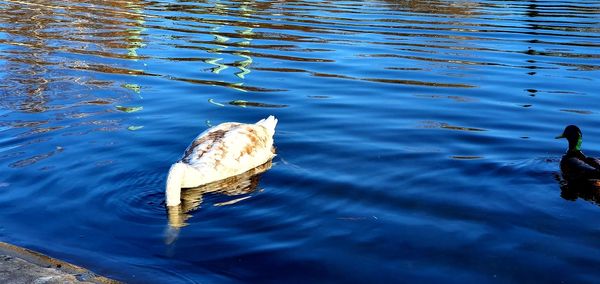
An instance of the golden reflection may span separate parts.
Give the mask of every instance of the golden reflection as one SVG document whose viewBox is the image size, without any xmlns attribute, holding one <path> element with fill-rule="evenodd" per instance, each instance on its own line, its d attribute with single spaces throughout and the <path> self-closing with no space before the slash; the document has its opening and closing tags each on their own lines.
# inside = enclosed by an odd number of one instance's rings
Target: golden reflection
<svg viewBox="0 0 600 284">
<path fill-rule="evenodd" d="M 480 156 L 476 156 L 462 155 L 455 155 L 450 157 L 451 159 L 460 160 L 472 160 L 481 159 L 484 157 Z"/>
<path fill-rule="evenodd" d="M 243 47 L 250 47 L 254 35 L 253 28 L 243 21 L 252 16 L 253 8 L 246 2 L 237 3 L 235 2 L 229 2 L 227 4 L 216 2 L 211 13 L 222 15 L 227 15 L 233 8 L 237 8 L 239 15 L 243 20 L 237 23 L 229 22 L 218 23 L 214 21 L 206 21 L 206 23 L 217 25 L 210 29 L 209 33 L 213 36 L 212 47 L 205 50 L 218 56 L 202 60 L 207 64 L 215 66 L 210 69 L 212 73 L 219 74 L 230 67 L 240 69 L 233 74 L 243 81 L 246 75 L 250 74 L 251 70 L 249 67 L 253 61 L 250 51 Z M 226 31 L 221 31 L 225 28 L 230 28 L 238 24 L 240 28 L 236 30 L 235 38 L 241 39 L 235 43 Z M 232 54 L 242 58 L 232 63 L 223 63 L 224 58 L 219 55 L 226 54 Z M 238 83 L 238 86 L 232 88 L 242 91 L 246 91 L 241 87 L 243 83 Z M 242 49 L 231 51 L 227 50 L 233 47 L 242 47 Z"/>
<path fill-rule="evenodd" d="M 466 84 L 444 83 L 424 81 L 412 80 L 391 79 L 377 78 L 368 78 L 354 77 L 345 75 L 326 73 L 316 72 L 312 72 L 305 70 L 299 69 L 283 68 L 279 68 L 257 67 L 256 70 L 277 72 L 292 73 L 307 73 L 315 77 L 336 78 L 341 79 L 356 80 L 374 82 L 392 84 L 410 85 L 421 86 L 441 87 L 452 88 L 473 88 L 476 86 Z"/>
<path fill-rule="evenodd" d="M 241 100 L 233 100 L 235 101 L 231 101 L 227 104 L 243 107 L 253 107 L 272 108 L 282 108 L 287 107 L 287 105 L 281 104 L 272 104 L 256 102 Z"/>
<path fill-rule="evenodd" d="M 19 168 L 28 166 L 36 163 L 40 161 L 48 158 L 54 155 L 63 151 L 63 148 L 58 146 L 55 150 L 45 153 L 36 155 L 32 157 L 20 160 L 13 163 L 9 164 L 9 167 L 14 168 Z"/>
<path fill-rule="evenodd" d="M 575 113 L 580 114 L 586 115 L 593 114 L 593 112 L 592 111 L 584 110 L 568 109 L 560 109 L 560 111 L 565 112 Z"/>
<path fill-rule="evenodd" d="M 114 83 L 96 79 L 66 75 L 68 69 L 85 69 L 89 66 L 98 66 L 87 60 L 81 60 L 87 55 L 113 58 L 137 59 L 137 49 L 143 45 L 141 35 L 144 29 L 143 1 L 89 0 L 83 4 L 76 0 L 36 2 L 10 0 L 4 2 L 0 22 L 0 31 L 6 35 L 0 40 L 0 44 L 6 47 L 2 52 L 5 63 L 2 67 L 4 86 L 10 92 L 1 92 L 3 106 L 25 112 L 44 112 L 49 110 L 48 106 L 60 94 L 70 91 L 79 92 L 82 87 L 88 89 L 92 86 L 103 88 Z M 76 60 L 61 54 L 74 54 L 79 55 Z"/>
<path fill-rule="evenodd" d="M 386 3 L 389 3 L 392 8 L 400 10 L 409 10 L 413 12 L 437 14 L 447 14 L 468 16 L 474 14 L 474 8 L 477 8 L 478 3 L 471 1 L 455 1 L 433 0 L 385 0 Z"/>
<path fill-rule="evenodd" d="M 168 223 L 169 227 L 166 238 L 166 243 L 170 243 L 174 242 L 178 235 L 179 229 L 188 225 L 186 221 L 193 216 L 190 213 L 200 208 L 203 201 L 203 196 L 207 194 L 222 194 L 230 196 L 237 197 L 225 202 L 216 203 L 212 206 L 224 206 L 234 204 L 243 200 L 250 198 L 250 196 L 241 196 L 254 192 L 258 186 L 261 174 L 268 170 L 272 167 L 272 161 L 268 161 L 262 165 L 239 175 L 205 185 L 200 187 L 187 189 L 183 190 L 181 194 L 181 204 L 177 206 L 171 206 L 167 207 Z"/>
<path fill-rule="evenodd" d="M 247 50 L 242 50 L 239 52 L 233 53 L 242 58 L 243 59 L 238 61 L 234 64 L 241 70 L 234 74 L 241 79 L 244 79 L 246 75 L 251 73 L 251 71 L 248 67 L 253 62 L 252 58 L 247 54 L 251 53 Z M 239 32 L 242 37 L 243 41 L 239 42 L 238 45 L 243 46 L 250 46 L 252 40 L 254 35 L 252 27 L 243 27 Z M 246 1 L 240 7 L 243 17 L 248 17 L 252 16 L 253 11 L 252 7 L 248 6 Z"/>
<path fill-rule="evenodd" d="M 477 101 L 476 99 L 468 97 L 465 97 L 457 95 L 444 96 L 438 95 L 423 95 L 417 94 L 419 95 L 415 95 L 415 97 L 423 98 L 440 99 L 448 99 L 452 100 L 456 102 L 464 103 L 469 102 L 473 102 Z"/>
<path fill-rule="evenodd" d="M 93 131 L 123 130 L 119 120 L 93 119 L 115 109 L 111 105 L 132 93 L 139 93 L 139 86 L 133 84 L 117 85 L 113 79 L 90 71 L 109 73 L 135 74 L 125 68 L 108 68 L 106 61 L 114 59 L 135 60 L 139 58 L 136 51 L 143 46 L 144 18 L 143 9 L 147 2 L 140 0 L 123 1 L 115 0 L 98 0 L 28 1 L 8 0 L 2 2 L 0 17 L 0 72 L 2 82 L 0 88 L 0 104 L 3 108 L 25 113 L 47 113 L 42 115 L 31 116 L 33 120 L 22 126 L 18 121 L 11 124 L 13 128 L 27 128 L 15 137 L 27 137 L 28 142 L 20 144 L 3 155 L 15 157 L 8 167 L 18 168 L 30 166 L 63 152 L 62 146 L 38 146 L 49 143 L 57 134 L 41 140 L 39 136 L 52 131 L 64 136 L 83 135 Z M 98 98 L 96 90 L 105 91 L 113 88 L 119 90 Z"/>
<path fill-rule="evenodd" d="M 477 128 L 471 127 L 458 126 L 452 125 L 445 123 L 433 121 L 423 121 L 422 123 L 422 127 L 427 128 L 440 128 L 444 129 L 461 131 L 478 132 L 486 131 L 486 129 Z"/>
</svg>

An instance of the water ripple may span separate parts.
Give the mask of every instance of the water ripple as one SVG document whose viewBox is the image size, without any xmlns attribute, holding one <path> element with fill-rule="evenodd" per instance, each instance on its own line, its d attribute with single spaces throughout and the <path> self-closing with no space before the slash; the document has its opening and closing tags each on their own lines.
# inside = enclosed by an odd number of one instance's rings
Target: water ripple
<svg viewBox="0 0 600 284">
<path fill-rule="evenodd" d="M 327 1 L 55 0 L 40 1 L 0 0 L 0 199 L 3 236 L 44 248 L 62 244 L 55 252 L 126 282 L 283 282 L 293 278 L 314 282 L 439 282 L 451 274 L 455 282 L 592 282 L 600 262 L 596 252 L 598 195 L 565 185 L 557 170 L 564 145 L 553 139 L 565 124 L 578 124 L 585 130 L 585 149 L 599 149 L 597 94 L 600 4 L 594 0 L 482 1 L 416 0 Z M 273 168 L 261 176 L 229 188 L 239 190 L 190 191 L 180 211 L 165 209 L 163 196 L 165 173 L 191 139 L 209 125 L 227 121 L 251 122 L 271 113 L 281 119 L 275 139 L 279 152 Z M 112 261 L 89 264 L 86 252 Z M 165 227 L 173 233 L 165 245 Z M 80 236 L 94 236 L 82 243 Z"/>
</svg>

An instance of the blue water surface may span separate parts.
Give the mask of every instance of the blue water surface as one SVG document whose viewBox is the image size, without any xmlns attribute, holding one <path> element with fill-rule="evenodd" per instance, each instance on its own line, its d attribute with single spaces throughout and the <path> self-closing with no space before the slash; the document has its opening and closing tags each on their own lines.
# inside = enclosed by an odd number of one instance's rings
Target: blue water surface
<svg viewBox="0 0 600 284">
<path fill-rule="evenodd" d="M 86 267 L 96 273 L 129 283 L 440 283 L 596 283 L 600 275 L 600 193 L 571 188 L 561 180 L 558 164 L 567 142 L 553 139 L 569 124 L 577 124 L 584 132 L 583 148 L 588 155 L 600 156 L 600 3 L 590 0 L 554 1 L 463 1 L 429 0 L 310 1 L 62 0 L 32 1 L 0 1 L 0 239 Z M 167 171 L 199 132 L 226 121 L 254 122 L 269 115 L 279 118 L 275 140 L 277 154 L 270 169 L 241 186 L 227 186 L 214 192 L 190 191 L 186 205 L 174 211 L 165 208 L 163 191 Z"/>
</svg>

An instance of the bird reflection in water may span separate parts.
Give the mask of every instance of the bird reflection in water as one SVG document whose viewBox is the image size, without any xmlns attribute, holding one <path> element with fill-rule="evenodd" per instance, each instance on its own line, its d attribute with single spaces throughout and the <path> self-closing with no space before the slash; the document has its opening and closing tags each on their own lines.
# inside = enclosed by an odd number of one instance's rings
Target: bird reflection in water
<svg viewBox="0 0 600 284">
<path fill-rule="evenodd" d="M 181 193 L 181 204 L 177 206 L 167 206 L 168 220 L 168 226 L 165 238 L 165 244 L 172 244 L 178 237 L 180 229 L 188 225 L 186 221 L 193 216 L 191 213 L 201 207 L 203 200 L 203 195 L 208 194 L 222 194 L 234 197 L 232 200 L 214 204 L 214 206 L 222 206 L 234 204 L 243 200 L 250 198 L 247 194 L 254 192 L 258 186 L 261 174 L 268 170 L 272 167 L 272 160 L 269 161 L 259 166 L 241 174 L 195 188 L 184 189 Z"/>
<path fill-rule="evenodd" d="M 555 174 L 555 178 L 559 183 L 561 191 L 561 197 L 566 200 L 575 201 L 579 198 L 593 203 L 600 206 L 600 180 L 596 179 L 592 180 L 587 180 L 583 182 L 575 182 L 573 181 L 569 182 L 561 177 L 559 173 Z"/>
</svg>

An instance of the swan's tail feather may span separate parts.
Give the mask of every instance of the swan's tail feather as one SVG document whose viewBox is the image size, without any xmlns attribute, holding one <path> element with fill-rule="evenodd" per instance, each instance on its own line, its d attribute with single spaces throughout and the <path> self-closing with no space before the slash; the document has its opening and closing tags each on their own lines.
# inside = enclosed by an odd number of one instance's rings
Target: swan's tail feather
<svg viewBox="0 0 600 284">
<path fill-rule="evenodd" d="M 274 133 L 275 132 L 275 128 L 278 121 L 273 115 L 270 115 L 268 118 L 262 119 L 255 124 L 263 126 L 268 129 Z"/>
</svg>

